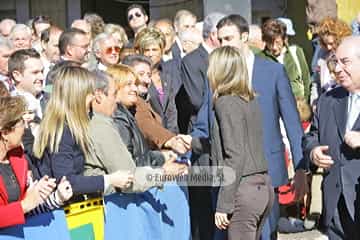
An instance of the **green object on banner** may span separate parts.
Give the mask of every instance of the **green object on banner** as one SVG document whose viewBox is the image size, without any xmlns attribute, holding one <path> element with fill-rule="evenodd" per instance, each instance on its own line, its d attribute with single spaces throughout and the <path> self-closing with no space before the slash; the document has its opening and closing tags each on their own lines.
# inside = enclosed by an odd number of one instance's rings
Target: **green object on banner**
<svg viewBox="0 0 360 240">
<path fill-rule="evenodd" d="M 70 234 L 71 240 L 95 240 L 93 226 L 90 222 L 89 224 L 82 225 L 73 229 L 70 230 Z"/>
</svg>

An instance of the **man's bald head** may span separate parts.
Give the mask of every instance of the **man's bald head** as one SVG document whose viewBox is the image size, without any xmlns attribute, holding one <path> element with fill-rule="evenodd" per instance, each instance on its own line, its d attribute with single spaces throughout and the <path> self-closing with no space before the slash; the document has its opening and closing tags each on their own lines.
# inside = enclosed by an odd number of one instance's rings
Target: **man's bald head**
<svg viewBox="0 0 360 240">
<path fill-rule="evenodd" d="M 343 39 L 336 51 L 336 55 L 334 61 L 332 65 L 334 68 L 334 72 L 336 79 L 340 85 L 350 92 L 354 93 L 356 92 L 360 92 L 360 36 L 351 36 Z"/>
<path fill-rule="evenodd" d="M 336 53 L 337 52 L 345 49 L 349 50 L 347 52 L 350 54 L 352 54 L 360 59 L 360 36 L 351 36 L 344 38 L 337 49 Z M 360 69 L 359 70 L 360 72 Z"/>
<path fill-rule="evenodd" d="M 0 23 L 0 35 L 5 36 L 3 37 L 8 37 L 9 33 L 10 35 L 11 30 L 16 23 L 15 20 L 11 19 L 3 19 Z"/>
</svg>

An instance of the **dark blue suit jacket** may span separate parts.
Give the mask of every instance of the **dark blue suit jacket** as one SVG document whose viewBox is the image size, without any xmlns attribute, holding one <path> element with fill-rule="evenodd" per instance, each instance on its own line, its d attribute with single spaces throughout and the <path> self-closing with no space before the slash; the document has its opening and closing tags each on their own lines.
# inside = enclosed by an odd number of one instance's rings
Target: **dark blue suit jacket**
<svg viewBox="0 0 360 240">
<path fill-rule="evenodd" d="M 348 102 L 348 93 L 344 88 L 339 87 L 321 95 L 318 102 L 316 112 L 314 116 L 310 131 L 304 138 L 303 145 L 305 157 L 310 159 L 310 153 L 313 148 L 320 145 L 328 145 L 329 149 L 327 154 L 330 155 L 334 162 L 333 166 L 327 171 L 325 171 L 322 188 L 324 197 L 323 202 L 323 208 L 324 224 L 327 226 L 330 222 L 334 214 L 341 192 L 344 196 L 348 211 L 353 218 L 360 212 L 360 193 L 359 189 L 360 181 L 360 149 L 353 150 L 344 143 L 344 137 L 346 129 Z M 360 131 L 360 117 L 358 117 L 354 125 L 352 130 Z"/>
<path fill-rule="evenodd" d="M 258 99 L 260 106 L 262 115 L 263 135 L 263 144 L 266 158 L 268 162 L 269 172 L 274 187 L 277 187 L 288 182 L 288 178 L 287 167 L 285 166 L 284 151 L 285 150 L 280 130 L 279 120 L 281 116 L 284 123 L 291 148 L 294 168 L 307 168 L 306 163 L 303 159 L 301 144 L 301 140 L 303 135 L 303 130 L 300 122 L 299 115 L 297 111 L 295 99 L 292 93 L 289 81 L 286 73 L 284 67 L 280 64 L 256 57 L 255 58 L 252 79 L 252 86 L 258 95 Z"/>
<path fill-rule="evenodd" d="M 208 81 L 207 78 L 208 61 L 209 55 L 205 48 L 201 44 L 197 49 L 185 56 L 182 61 L 181 69 L 182 87 L 180 90 L 179 95 L 180 95 L 177 99 L 177 104 L 179 116 L 179 125 L 183 133 L 188 133 L 192 129 L 198 113 L 203 104 L 203 96 L 207 95 L 207 90 L 205 86 L 205 82 Z"/>
<path fill-rule="evenodd" d="M 74 195 L 101 192 L 103 192 L 104 188 L 104 176 L 83 176 L 84 166 L 85 162 L 85 158 L 83 153 L 79 145 L 75 141 L 68 126 L 65 125 L 60 143 L 58 152 L 51 153 L 47 147 L 40 162 L 39 170 L 42 176 L 47 175 L 55 178 L 58 180 L 62 178 L 62 176 L 66 176 L 71 184 L 74 194 Z"/>
</svg>

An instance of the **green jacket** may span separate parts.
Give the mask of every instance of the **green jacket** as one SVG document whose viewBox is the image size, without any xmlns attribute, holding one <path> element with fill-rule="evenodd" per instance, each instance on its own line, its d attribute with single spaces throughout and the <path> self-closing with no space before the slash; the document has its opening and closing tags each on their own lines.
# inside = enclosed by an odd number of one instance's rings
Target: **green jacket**
<svg viewBox="0 0 360 240">
<path fill-rule="evenodd" d="M 286 47 L 286 50 L 284 58 L 284 66 L 289 78 L 292 90 L 295 97 L 301 97 L 308 101 L 310 96 L 310 84 L 311 84 L 309 68 L 307 64 L 303 50 L 301 47 L 295 45 L 291 45 L 290 48 L 295 48 L 296 52 L 296 56 L 298 60 L 298 65 L 294 59 L 294 54 L 290 53 L 289 47 Z M 257 54 L 258 56 L 274 61 L 278 62 L 278 60 L 272 54 L 271 56 L 270 52 L 266 49 Z M 299 70 L 300 67 L 301 73 Z"/>
</svg>

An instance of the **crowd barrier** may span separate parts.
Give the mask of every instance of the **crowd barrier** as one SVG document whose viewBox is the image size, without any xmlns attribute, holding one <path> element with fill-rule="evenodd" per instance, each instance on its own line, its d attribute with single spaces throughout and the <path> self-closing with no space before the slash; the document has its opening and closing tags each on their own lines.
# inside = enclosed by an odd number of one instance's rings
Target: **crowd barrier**
<svg viewBox="0 0 360 240">
<path fill-rule="evenodd" d="M 104 239 L 108 240 L 117 239 L 135 239 L 144 240 L 148 239 L 167 240 L 175 237 L 179 240 L 191 240 L 188 198 L 188 192 L 186 187 L 181 187 L 174 183 L 166 183 L 163 189 L 154 188 L 143 193 L 133 194 L 125 194 L 117 193 L 110 195 L 104 197 Z M 28 217 L 25 224 L 7 228 L 0 229 L 0 240 L 18 240 L 22 239 L 31 240 L 47 239 L 56 240 L 73 240 L 67 227 L 66 218 L 63 210 L 59 209 L 51 212 L 42 214 L 35 216 Z M 10 216 L 0 216 L 3 217 L 12 217 Z"/>
</svg>

